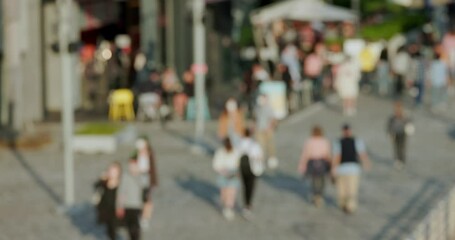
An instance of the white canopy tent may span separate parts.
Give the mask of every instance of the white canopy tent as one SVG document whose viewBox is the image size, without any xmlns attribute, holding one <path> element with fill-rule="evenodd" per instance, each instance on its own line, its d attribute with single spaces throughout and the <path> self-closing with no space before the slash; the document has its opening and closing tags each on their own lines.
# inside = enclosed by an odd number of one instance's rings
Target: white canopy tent
<svg viewBox="0 0 455 240">
<path fill-rule="evenodd" d="M 257 10 L 252 13 L 251 18 L 253 24 L 267 24 L 277 20 L 313 21 L 354 21 L 358 18 L 353 12 L 347 9 L 327 4 L 320 0 L 288 0 L 281 2 L 275 3 Z"/>
</svg>

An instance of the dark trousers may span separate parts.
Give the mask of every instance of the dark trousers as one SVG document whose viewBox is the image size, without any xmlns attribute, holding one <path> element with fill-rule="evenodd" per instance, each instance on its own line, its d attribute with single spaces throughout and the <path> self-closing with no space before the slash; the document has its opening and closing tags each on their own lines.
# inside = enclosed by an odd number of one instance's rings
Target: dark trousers
<svg viewBox="0 0 455 240">
<path fill-rule="evenodd" d="M 316 196 L 322 196 L 324 191 L 325 181 L 325 176 L 321 174 L 315 174 L 311 176 L 312 184 L 311 182 L 312 186 L 313 195 Z"/>
<path fill-rule="evenodd" d="M 423 103 L 424 89 L 424 82 L 422 81 L 420 81 L 416 83 L 415 84 L 416 89 L 417 87 L 418 93 L 415 99 L 415 104 L 417 105 L 421 105 Z"/>
<path fill-rule="evenodd" d="M 395 80 L 394 89 L 395 98 L 400 99 L 402 96 L 405 89 L 405 81 L 404 76 L 400 75 L 397 75 Z"/>
<path fill-rule="evenodd" d="M 115 216 L 113 216 L 108 219 L 107 218 L 105 223 L 106 225 L 107 234 L 110 240 L 116 240 L 116 238 L 117 220 Z"/>
<path fill-rule="evenodd" d="M 406 159 L 405 153 L 406 145 L 406 135 L 402 134 L 399 134 L 395 136 L 393 140 L 394 142 L 395 158 L 403 163 L 405 163 Z"/>
<path fill-rule="evenodd" d="M 139 240 L 141 231 L 140 230 L 140 226 L 139 219 L 141 214 L 141 210 L 139 209 L 125 209 L 125 224 L 126 226 L 131 240 Z"/>
<path fill-rule="evenodd" d="M 243 174 L 242 172 L 242 178 L 244 194 L 244 202 L 246 207 L 249 208 L 252 206 L 252 200 L 255 187 L 256 177 L 255 175 L 251 174 Z"/>
</svg>

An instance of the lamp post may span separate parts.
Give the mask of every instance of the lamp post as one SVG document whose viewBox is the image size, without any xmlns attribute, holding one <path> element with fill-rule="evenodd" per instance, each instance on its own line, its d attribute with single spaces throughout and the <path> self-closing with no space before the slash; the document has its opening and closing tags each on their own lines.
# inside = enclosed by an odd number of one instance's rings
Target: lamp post
<svg viewBox="0 0 455 240">
<path fill-rule="evenodd" d="M 74 124 L 74 120 L 72 84 L 71 70 L 72 64 L 70 51 L 69 47 L 70 43 L 71 23 L 71 10 L 72 0 L 58 0 L 57 4 L 59 15 L 59 44 L 61 69 L 62 87 L 62 99 L 63 97 L 62 114 L 63 140 L 64 173 L 65 171 L 65 205 L 70 206 L 74 204 L 74 160 L 72 142 Z"/>
<path fill-rule="evenodd" d="M 194 52 L 194 60 L 193 71 L 195 75 L 195 86 L 196 108 L 196 126 L 195 135 L 197 141 L 201 140 L 204 134 L 205 124 L 205 76 L 206 69 L 205 56 L 205 28 L 203 20 L 204 16 L 205 6 L 205 0 L 193 0 L 193 32 L 194 44 L 193 48 Z"/>
</svg>

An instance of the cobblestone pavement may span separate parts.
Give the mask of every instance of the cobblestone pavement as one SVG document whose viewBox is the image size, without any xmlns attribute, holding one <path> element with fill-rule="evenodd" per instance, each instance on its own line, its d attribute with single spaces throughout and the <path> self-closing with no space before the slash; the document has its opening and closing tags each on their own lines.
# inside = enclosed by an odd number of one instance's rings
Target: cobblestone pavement
<svg viewBox="0 0 455 240">
<path fill-rule="evenodd" d="M 189 239 L 205 240 L 252 239 L 306 239 L 310 240 L 339 239 L 359 240 L 370 239 L 401 239 L 423 215 L 435 201 L 451 187 L 455 179 L 455 115 L 453 110 L 440 115 L 432 115 L 421 109 L 413 114 L 417 128 L 416 135 L 409 142 L 409 165 L 400 173 L 393 168 L 390 144 L 384 132 L 386 120 L 392 110 L 391 102 L 370 97 L 361 97 L 359 115 L 351 119 L 345 119 L 335 105 L 317 105 L 284 121 L 279 128 L 277 136 L 278 154 L 281 161 L 279 169 L 264 175 L 259 182 L 255 199 L 255 218 L 251 221 L 247 221 L 238 216 L 233 222 L 224 222 L 218 211 L 218 194 L 215 182 L 216 175 L 211 169 L 211 158 L 209 154 L 194 154 L 190 149 L 193 127 L 189 123 L 171 124 L 165 132 L 156 124 L 139 124 L 138 129 L 150 136 L 157 153 L 160 185 L 154 195 L 156 211 L 150 227 L 144 234 L 144 239 L 164 240 Z M 16 152 L 9 150 L 0 150 L 0 240 L 18 239 L 23 240 L 104 239 L 103 230 L 94 223 L 94 213 L 89 201 L 91 194 L 91 184 L 111 160 L 125 161 L 131 151 L 128 146 L 123 146 L 113 155 L 76 155 L 76 192 L 77 205 L 66 213 L 58 210 L 63 194 L 63 166 L 58 126 L 52 125 L 43 125 L 54 134 L 54 142 L 43 150 Z M 308 202 L 308 189 L 296 169 L 303 141 L 308 136 L 313 123 L 322 125 L 331 139 L 338 137 L 341 124 L 347 121 L 352 123 L 355 133 L 366 141 L 373 163 L 373 170 L 363 176 L 360 193 L 360 208 L 355 215 L 346 216 L 337 210 L 334 187 L 328 183 L 326 207 L 317 210 Z M 216 124 L 211 122 L 204 145 L 210 153 L 217 145 L 215 134 Z"/>
</svg>

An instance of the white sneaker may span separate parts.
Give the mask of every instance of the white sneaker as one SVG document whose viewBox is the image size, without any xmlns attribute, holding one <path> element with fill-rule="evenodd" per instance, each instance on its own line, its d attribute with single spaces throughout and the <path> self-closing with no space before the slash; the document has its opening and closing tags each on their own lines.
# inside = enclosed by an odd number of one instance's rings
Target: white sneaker
<svg viewBox="0 0 455 240">
<path fill-rule="evenodd" d="M 231 221 L 234 220 L 235 216 L 235 214 L 233 210 L 228 208 L 223 209 L 223 213 L 222 211 L 224 217 L 227 221 Z"/>
<path fill-rule="evenodd" d="M 149 228 L 149 220 L 144 218 L 141 218 L 140 221 L 140 225 L 141 229 L 146 230 Z"/>
<path fill-rule="evenodd" d="M 276 157 L 272 157 L 268 159 L 268 167 L 271 169 L 276 169 L 278 166 L 279 165 L 278 160 Z"/>
</svg>

